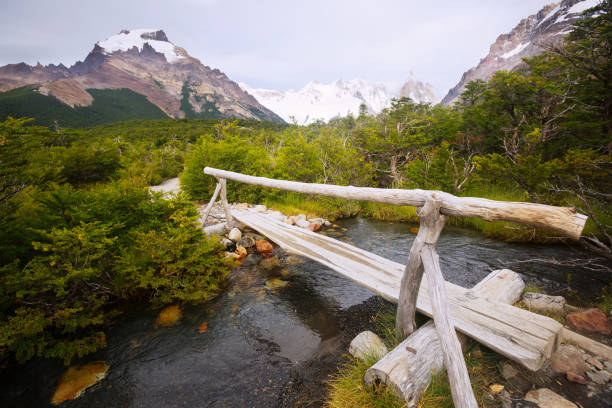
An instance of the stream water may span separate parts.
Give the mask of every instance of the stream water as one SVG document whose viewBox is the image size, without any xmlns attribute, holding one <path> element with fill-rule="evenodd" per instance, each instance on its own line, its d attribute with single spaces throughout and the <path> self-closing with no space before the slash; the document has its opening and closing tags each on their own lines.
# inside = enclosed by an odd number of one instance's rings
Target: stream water
<svg viewBox="0 0 612 408">
<path fill-rule="evenodd" d="M 346 311 L 374 296 L 370 291 L 343 278 L 336 273 L 312 261 L 265 270 L 259 266 L 260 256 L 249 255 L 242 266 L 233 272 L 227 289 L 215 299 L 203 305 L 185 308 L 182 319 L 174 327 L 160 328 L 155 326 L 156 313 L 150 311 L 132 312 L 107 333 L 108 348 L 82 361 L 106 360 L 110 365 L 108 376 L 78 399 L 64 403 L 65 407 L 279 407 L 304 364 L 319 358 L 325 353 L 341 354 L 346 352 L 345 343 L 338 341 L 347 327 Z M 437 245 L 443 272 L 447 280 L 469 288 L 495 269 L 508 267 L 522 274 L 527 282 L 535 283 L 550 294 L 579 295 L 591 301 L 605 283 L 595 278 L 592 273 L 583 269 L 513 262 L 535 258 L 569 259 L 582 255 L 579 249 L 566 246 L 545 246 L 504 243 L 488 239 L 468 230 L 446 227 Z M 35 360 L 23 366 L 0 370 L 0 407 L 46 407 L 65 368 L 57 361 Z M 326 230 L 325 234 L 402 263 L 405 263 L 414 234 L 410 233 L 411 224 L 379 222 L 360 218 L 339 221 L 340 228 Z M 197 329 L 207 321 L 207 329 L 202 333 Z M 288 282 L 287 286 L 279 288 L 278 279 Z M 582 301 L 574 296 L 573 303 Z"/>
</svg>

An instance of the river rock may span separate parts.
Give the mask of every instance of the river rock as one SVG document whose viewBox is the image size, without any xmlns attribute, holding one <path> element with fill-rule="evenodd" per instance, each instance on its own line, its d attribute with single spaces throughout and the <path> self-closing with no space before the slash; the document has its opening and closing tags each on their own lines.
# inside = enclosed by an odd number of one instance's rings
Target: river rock
<svg viewBox="0 0 612 408">
<path fill-rule="evenodd" d="M 324 219 L 320 218 L 312 218 L 308 220 L 312 223 L 317 223 L 322 225 L 325 221 Z"/>
<path fill-rule="evenodd" d="M 349 353 L 355 357 L 365 361 L 366 356 L 375 356 L 378 360 L 388 353 L 388 350 L 383 341 L 374 333 L 370 331 L 365 331 L 360 333 L 350 342 Z"/>
<path fill-rule="evenodd" d="M 271 253 L 274 249 L 273 245 L 268 241 L 264 239 L 256 241 L 256 249 L 258 253 L 265 257 L 269 257 Z"/>
<path fill-rule="evenodd" d="M 518 370 L 515 368 L 509 363 L 504 363 L 502 367 L 502 376 L 507 380 L 514 377 L 518 374 Z"/>
<path fill-rule="evenodd" d="M 566 302 L 564 297 L 560 296 L 552 296 L 540 293 L 528 292 L 524 294 L 522 299 L 524 304 L 532 311 L 542 313 L 563 314 L 564 308 Z"/>
<path fill-rule="evenodd" d="M 603 370 L 604 368 L 603 364 L 596 358 L 595 357 L 591 357 L 587 359 L 586 358 L 586 362 L 599 370 Z"/>
<path fill-rule="evenodd" d="M 230 258 L 237 259 L 239 258 L 239 254 L 235 253 L 237 252 L 232 252 L 226 251 L 224 254 L 224 258 Z"/>
<path fill-rule="evenodd" d="M 332 224 L 330 221 L 326 220 L 324 222 L 324 226 L 326 227 L 330 227 Z"/>
<path fill-rule="evenodd" d="M 242 259 L 246 258 L 246 257 L 248 253 L 245 247 L 238 245 L 236 247 L 236 253 L 238 256 L 238 260 L 242 260 Z"/>
<path fill-rule="evenodd" d="M 321 224 L 319 223 L 310 222 L 308 226 L 308 230 L 309 229 L 314 232 L 318 232 L 321 228 Z"/>
<path fill-rule="evenodd" d="M 257 205 L 254 207 L 254 211 L 258 213 L 265 213 L 267 211 L 267 207 L 264 205 Z"/>
<path fill-rule="evenodd" d="M 233 209 L 234 208 L 237 210 L 245 211 L 249 209 L 249 204 L 247 203 L 238 203 L 234 205 L 233 204 Z"/>
<path fill-rule="evenodd" d="M 612 328 L 605 314 L 599 309 L 593 308 L 582 312 L 572 313 L 566 316 L 566 319 L 569 325 L 580 331 L 605 334 L 607 335 L 612 334 Z"/>
<path fill-rule="evenodd" d="M 245 248 L 250 248 L 256 245 L 256 240 L 251 236 L 246 234 L 245 233 L 237 243 L 238 246 L 241 246 Z"/>
<path fill-rule="evenodd" d="M 230 250 L 234 248 L 235 244 L 232 240 L 225 238 L 224 237 L 221 241 L 225 248 Z"/>
<path fill-rule="evenodd" d="M 277 278 L 273 278 L 266 281 L 265 286 L 268 289 L 278 289 L 286 287 L 289 283 L 289 282 Z"/>
<path fill-rule="evenodd" d="M 295 222 L 297 223 L 297 221 L 301 220 L 306 221 L 307 219 L 306 215 L 304 214 L 300 214 L 298 215 L 293 217 Z"/>
<path fill-rule="evenodd" d="M 529 391 L 525 397 L 525 400 L 537 404 L 541 408 L 579 408 L 575 404 L 562 397 L 549 389 L 545 388 L 540 388 L 540 389 Z"/>
<path fill-rule="evenodd" d="M 239 242 L 242 237 L 242 232 L 237 228 L 231 228 L 233 229 L 229 232 L 228 237 L 231 241 L 235 242 Z"/>
<path fill-rule="evenodd" d="M 583 375 L 589 368 L 584 361 L 581 352 L 577 350 L 574 346 L 563 344 L 553 353 L 550 360 L 550 364 L 554 371 L 558 373 L 566 373 L 567 371 L 571 371 L 576 374 Z"/>
<path fill-rule="evenodd" d="M 608 377 L 604 372 L 600 372 L 591 370 L 586 372 L 587 377 L 593 382 L 599 385 L 602 385 L 608 382 L 609 378 Z"/>
<path fill-rule="evenodd" d="M 177 323 L 177 322 L 182 316 L 182 309 L 177 305 L 172 305 L 164 308 L 159 314 L 156 321 L 157 326 L 165 327 L 172 326 Z"/>
<path fill-rule="evenodd" d="M 294 225 L 295 223 L 295 221 L 293 216 L 289 216 L 291 217 L 287 217 L 282 221 L 285 223 L 290 225 Z"/>
<path fill-rule="evenodd" d="M 305 229 L 309 227 L 310 223 L 304 219 L 297 219 L 296 217 L 295 221 L 295 225 L 299 226 L 297 227 L 305 228 Z"/>
<path fill-rule="evenodd" d="M 109 365 L 105 362 L 99 361 L 80 366 L 71 367 L 64 373 L 50 403 L 56 405 L 68 400 L 76 399 L 88 388 L 105 378 L 109 369 Z"/>
<path fill-rule="evenodd" d="M 289 255 L 291 256 L 286 256 L 283 260 L 283 264 L 286 265 L 292 265 L 301 264 L 305 262 L 301 259 L 297 257 L 293 256 Z"/>
<path fill-rule="evenodd" d="M 260 267 L 266 270 L 270 270 L 278 266 L 279 266 L 280 262 L 278 258 L 275 256 L 271 256 L 273 257 L 266 258 L 262 260 L 259 264 Z"/>
<path fill-rule="evenodd" d="M 587 384 L 587 382 L 585 378 L 581 375 L 575 373 L 571 371 L 567 371 L 566 373 L 566 377 L 568 381 L 581 384 Z"/>
<path fill-rule="evenodd" d="M 285 217 L 280 211 L 268 211 L 267 215 L 272 218 L 274 219 L 281 220 Z"/>
</svg>

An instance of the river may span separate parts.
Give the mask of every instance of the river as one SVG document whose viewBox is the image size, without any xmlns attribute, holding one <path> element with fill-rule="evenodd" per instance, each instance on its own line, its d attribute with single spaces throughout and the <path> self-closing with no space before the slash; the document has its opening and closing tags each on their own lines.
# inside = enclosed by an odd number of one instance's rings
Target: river
<svg viewBox="0 0 612 408">
<path fill-rule="evenodd" d="M 155 327 L 156 312 L 134 310 L 108 331 L 108 348 L 85 358 L 82 362 L 104 360 L 110 364 L 109 376 L 78 399 L 64 403 L 65 407 L 270 407 L 288 405 L 296 399 L 290 393 L 301 392 L 318 372 L 312 369 L 312 363 L 332 355 L 336 356 L 331 363 L 336 364 L 346 350 L 347 337 L 350 330 L 367 324 L 376 308 L 359 306 L 366 301 L 373 303 L 373 293 L 347 280 L 336 273 L 312 261 L 266 270 L 258 266 L 259 256 L 250 254 L 244 264 L 233 272 L 227 289 L 215 299 L 203 305 L 186 307 L 180 323 L 168 328 Z M 569 296 L 573 303 L 595 299 L 604 283 L 593 277 L 593 273 L 583 269 L 513 262 L 535 258 L 571 259 L 584 254 L 578 249 L 566 245 L 550 246 L 505 243 L 485 238 L 469 230 L 446 227 L 437 246 L 445 279 L 465 287 L 471 287 L 494 269 L 508 267 L 520 273 L 527 282 L 536 284 L 548 293 Z M 57 383 L 65 368 L 60 362 L 38 359 L 20 367 L 0 370 L 0 407 L 39 407 L 48 405 Z M 340 227 L 324 231 L 328 235 L 404 264 L 414 235 L 410 232 L 411 224 L 381 222 L 360 218 L 337 221 Z M 208 329 L 201 333 L 198 329 L 205 321 Z M 279 279 L 288 282 L 287 286 L 278 288 Z M 323 388 L 323 379 L 313 387 Z"/>
</svg>

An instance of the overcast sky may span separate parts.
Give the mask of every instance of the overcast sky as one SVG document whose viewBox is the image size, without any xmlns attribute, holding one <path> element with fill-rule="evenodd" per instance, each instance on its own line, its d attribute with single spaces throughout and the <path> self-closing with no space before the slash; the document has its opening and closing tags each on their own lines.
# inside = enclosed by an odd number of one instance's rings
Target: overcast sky
<svg viewBox="0 0 612 408">
<path fill-rule="evenodd" d="M 2 0 L 0 19 L 0 65 L 19 62 L 63 63 L 68 66 L 85 58 L 95 42 L 117 33 L 124 28 L 162 28 L 173 43 L 182 47 L 205 64 L 223 71 L 233 80 L 245 82 L 251 86 L 285 90 L 291 88 L 299 89 L 311 80 L 329 82 L 339 78 L 347 79 L 358 78 L 400 84 L 412 70 L 416 79 L 431 83 L 441 95 L 457 83 L 464 71 L 478 63 L 487 53 L 490 45 L 499 34 L 508 32 L 523 18 L 536 12 L 553 0 L 402 0 L 302 0 L 151 0 L 143 1 L 121 0 Z"/>
</svg>

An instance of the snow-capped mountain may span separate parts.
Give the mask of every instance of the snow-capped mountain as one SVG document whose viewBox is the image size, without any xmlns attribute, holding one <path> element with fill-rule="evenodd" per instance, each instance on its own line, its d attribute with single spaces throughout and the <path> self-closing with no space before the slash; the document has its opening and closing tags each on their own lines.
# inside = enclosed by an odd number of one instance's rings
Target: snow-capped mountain
<svg viewBox="0 0 612 408">
<path fill-rule="evenodd" d="M 435 104 L 440 101 L 432 85 L 428 83 L 424 83 L 415 79 L 411 71 L 408 78 L 399 91 L 399 97 L 407 97 L 416 102 L 423 103 L 428 103 Z"/>
<path fill-rule="evenodd" d="M 61 64 L 57 66 L 51 65 L 44 67 L 40 64 L 34 67 L 24 64 L 11 64 L 0 68 L 0 92 L 31 84 L 39 93 L 52 96 L 70 107 L 90 106 L 94 99 L 87 89 L 119 89 L 126 88 L 143 95 L 167 115 L 174 118 L 191 117 L 229 117 L 283 122 L 281 118 L 258 102 L 255 98 L 245 92 L 218 69 L 212 69 L 189 55 L 187 51 L 169 41 L 164 31 L 152 29 L 125 30 L 102 41 L 98 41 L 85 60 L 67 68 Z"/>
<path fill-rule="evenodd" d="M 417 102 L 435 102 L 436 97 L 432 87 L 415 80 L 411 76 L 400 92 L 395 90 L 380 82 L 372 82 L 361 79 L 345 80 L 339 79 L 328 84 L 312 81 L 298 91 L 291 89 L 285 92 L 274 90 L 253 88 L 246 84 L 240 83 L 242 88 L 257 99 L 260 103 L 278 114 L 286 121 L 290 122 L 294 120 L 299 124 L 308 124 L 320 119 L 327 121 L 332 118 L 351 114 L 355 116 L 359 114 L 360 106 L 364 103 L 370 113 L 377 113 L 389 106 L 392 98 L 402 96 L 410 97 Z"/>
<path fill-rule="evenodd" d="M 500 35 L 491 46 L 488 55 L 480 61 L 478 65 L 465 72 L 457 85 L 450 90 L 440 103 L 446 105 L 452 104 L 464 89 L 466 84 L 476 79 L 489 80 L 495 72 L 502 70 L 509 71 L 515 70 L 523 64 L 522 58 L 531 57 L 544 51 L 543 45 L 552 44 L 558 44 L 563 41 L 563 36 L 572 31 L 571 24 L 581 19 L 584 11 L 599 4 L 599 0 L 564 0 L 559 3 L 555 3 L 545 6 L 537 13 L 521 20 L 517 26 L 509 33 Z"/>
</svg>

